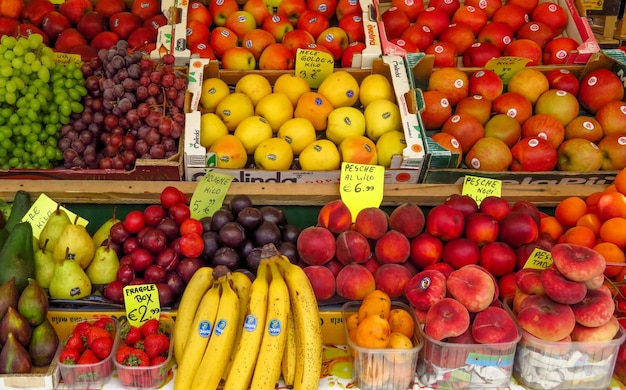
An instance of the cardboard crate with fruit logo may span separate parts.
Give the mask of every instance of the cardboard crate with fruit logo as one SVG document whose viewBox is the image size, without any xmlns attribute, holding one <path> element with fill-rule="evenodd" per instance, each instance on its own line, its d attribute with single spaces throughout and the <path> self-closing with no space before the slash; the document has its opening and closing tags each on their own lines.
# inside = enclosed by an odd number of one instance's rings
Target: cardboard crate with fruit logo
<svg viewBox="0 0 626 390">
<path fill-rule="evenodd" d="M 340 160 L 385 166 L 385 183 L 418 183 L 427 154 L 416 113 L 415 96 L 409 84 L 403 60 L 399 57 L 384 57 L 373 61 L 373 69 L 334 69 L 318 87 L 313 88 L 303 79 L 292 72 L 279 71 L 222 73 L 215 62 L 196 58 L 190 62 L 190 81 L 188 92 L 184 158 L 186 181 L 197 181 L 209 170 L 231 175 L 239 182 L 338 183 L 340 174 Z M 255 129 L 253 137 L 249 136 L 251 129 Z M 256 103 L 251 99 L 258 94 Z"/>
<path fill-rule="evenodd" d="M 442 1 L 438 0 L 405 2 L 392 0 L 362 0 L 363 7 L 369 9 L 369 20 L 378 24 L 383 54 L 404 56 L 408 53 L 422 52 L 435 55 L 438 66 L 453 66 L 476 67 L 493 56 L 520 56 L 533 58 L 532 65 L 547 64 L 583 64 L 600 49 L 584 13 L 579 10 L 573 0 L 541 0 L 537 2 L 505 1 Z"/>
<path fill-rule="evenodd" d="M 585 65 L 527 67 L 510 57 L 511 67 L 502 66 L 509 58 L 493 59 L 498 66 L 479 68 L 438 68 L 433 65 L 433 57 L 429 55 L 407 56 L 409 77 L 417 91 L 420 117 L 423 123 L 431 156 L 423 178 L 423 183 L 462 183 L 465 174 L 499 179 L 508 184 L 611 184 L 618 170 L 626 166 L 626 136 L 622 122 L 626 119 L 623 80 L 625 58 L 622 50 L 605 50 L 592 55 Z"/>
</svg>

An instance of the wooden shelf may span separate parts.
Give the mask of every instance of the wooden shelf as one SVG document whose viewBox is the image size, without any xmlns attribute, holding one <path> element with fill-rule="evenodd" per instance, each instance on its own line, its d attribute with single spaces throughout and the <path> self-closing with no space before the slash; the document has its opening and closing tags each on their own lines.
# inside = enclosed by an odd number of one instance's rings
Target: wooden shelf
<svg viewBox="0 0 626 390">
<path fill-rule="evenodd" d="M 67 181 L 45 180 L 0 180 L 0 199 L 11 202 L 17 190 L 29 191 L 35 200 L 42 192 L 61 203 L 126 204 L 150 204 L 159 202 L 159 195 L 166 186 L 175 186 L 186 194 L 190 198 L 197 186 L 197 182 L 137 181 L 103 181 L 75 180 Z M 237 194 L 248 194 L 256 205 L 292 205 L 313 206 L 322 205 L 341 196 L 338 184 L 324 184 L 320 185 L 281 183 L 231 183 L 226 200 Z M 585 197 L 594 192 L 603 190 L 605 185 L 503 185 L 502 196 L 511 202 L 522 200 L 526 200 L 545 207 L 555 206 L 560 200 L 570 196 Z M 393 184 L 385 186 L 383 204 L 393 206 L 409 201 L 425 206 L 433 206 L 441 203 L 452 194 L 461 192 L 461 185 L 437 184 Z"/>
</svg>

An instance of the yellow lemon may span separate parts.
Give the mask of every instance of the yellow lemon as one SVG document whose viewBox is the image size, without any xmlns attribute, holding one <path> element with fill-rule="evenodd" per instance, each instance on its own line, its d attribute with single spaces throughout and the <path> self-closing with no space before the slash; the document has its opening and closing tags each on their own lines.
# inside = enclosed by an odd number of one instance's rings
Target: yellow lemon
<svg viewBox="0 0 626 390">
<path fill-rule="evenodd" d="M 287 96 L 287 95 L 281 92 L 272 92 L 261 99 L 257 104 L 255 110 L 255 114 L 264 117 L 270 125 L 274 133 L 276 133 L 282 124 L 293 117 L 294 109 L 293 105 Z"/>
<path fill-rule="evenodd" d="M 385 99 L 379 99 L 368 104 L 364 111 L 366 131 L 366 135 L 370 138 L 375 141 L 383 134 L 390 131 L 398 131 L 402 130 L 402 124 L 399 107 L 395 103 Z"/>
<path fill-rule="evenodd" d="M 325 139 L 320 139 L 310 144 L 302 150 L 299 156 L 299 161 L 301 169 L 310 171 L 331 170 L 336 170 L 340 168 L 340 156 L 336 145 L 332 141 Z"/>
<path fill-rule="evenodd" d="M 248 154 L 253 154 L 258 145 L 263 141 L 273 136 L 273 131 L 266 119 L 260 116 L 253 116 L 246 118 L 240 122 L 234 132 L 234 134 L 243 144 Z"/>
<path fill-rule="evenodd" d="M 345 138 L 352 136 L 361 136 L 365 134 L 365 117 L 361 111 L 353 107 L 340 107 L 335 109 L 329 114 L 326 132 L 326 137 L 337 145 L 340 145 Z"/>
<path fill-rule="evenodd" d="M 220 137 L 229 133 L 227 127 L 217 115 L 213 113 L 206 113 L 201 115 L 200 140 L 200 144 L 204 147 L 208 149 L 212 145 L 214 141 Z"/>
<path fill-rule="evenodd" d="M 327 76 L 322 82 L 318 88 L 318 92 L 328 100 L 335 108 L 355 105 L 359 98 L 359 84 L 353 75 L 346 71 L 342 70 L 338 70 Z"/>
<path fill-rule="evenodd" d="M 359 93 L 359 99 L 361 104 L 366 108 L 372 101 L 380 99 L 385 99 L 395 103 L 395 96 L 392 84 L 383 74 L 370 74 L 361 81 Z"/>
<path fill-rule="evenodd" d="M 229 131 L 234 131 L 238 124 L 244 119 L 254 115 L 254 107 L 250 98 L 246 95 L 242 93 L 236 93 L 236 92 L 228 95 L 220 101 L 216 108 L 216 114 L 225 124 Z"/>
<path fill-rule="evenodd" d="M 270 82 L 263 76 L 259 74 L 248 73 L 238 80 L 235 86 L 235 92 L 240 92 L 246 94 L 252 101 L 255 106 L 261 98 L 272 92 L 272 88 Z"/>
<path fill-rule="evenodd" d="M 298 100 L 303 93 L 310 91 L 310 87 L 306 80 L 301 77 L 294 74 L 289 74 L 285 73 L 278 77 L 274 83 L 273 92 L 281 92 L 286 94 L 289 98 L 294 106 L 296 106 Z"/>
<path fill-rule="evenodd" d="M 204 113 L 209 112 L 215 112 L 218 103 L 225 97 L 230 94 L 230 90 L 227 84 L 222 80 L 218 78 L 208 78 L 203 80 L 201 90 L 201 94 L 199 99 L 200 111 Z"/>
<path fill-rule="evenodd" d="M 299 155 L 305 147 L 316 140 L 317 136 L 315 129 L 309 120 L 302 118 L 292 118 L 283 123 L 278 131 L 277 136 L 286 140 L 291 146 L 294 155 Z"/>
<path fill-rule="evenodd" d="M 344 139 L 339 146 L 338 149 L 342 162 L 346 162 L 362 164 L 371 164 L 376 165 L 378 162 L 376 145 L 372 140 L 365 136 L 361 135 L 351 136 Z"/>
<path fill-rule="evenodd" d="M 281 138 L 274 137 L 264 140 L 259 144 L 254 153 L 254 161 L 258 168 L 268 170 L 287 170 L 290 168 L 293 161 L 293 152 L 291 147 L 288 142 Z"/>
<path fill-rule="evenodd" d="M 389 168 L 393 155 L 403 155 L 403 150 L 407 147 L 403 131 L 392 131 L 381 135 L 376 143 L 377 154 L 378 158 L 378 164 L 384 166 L 385 168 Z"/>
<path fill-rule="evenodd" d="M 298 101 L 294 111 L 294 117 L 303 118 L 308 119 L 313 125 L 316 131 L 321 131 L 326 129 L 327 125 L 327 120 L 330 113 L 334 109 L 331 103 L 327 99 L 317 92 L 313 91 L 303 93 Z"/>
<path fill-rule="evenodd" d="M 217 166 L 219 168 L 236 169 L 240 169 L 246 166 L 248 155 L 244 146 L 238 138 L 231 134 L 227 134 L 217 139 L 209 149 L 209 152 L 216 154 Z"/>
</svg>

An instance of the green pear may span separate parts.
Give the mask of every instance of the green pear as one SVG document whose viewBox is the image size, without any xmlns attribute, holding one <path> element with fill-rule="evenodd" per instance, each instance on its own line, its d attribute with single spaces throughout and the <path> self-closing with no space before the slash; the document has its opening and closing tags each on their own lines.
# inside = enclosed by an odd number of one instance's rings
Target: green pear
<svg viewBox="0 0 626 390">
<path fill-rule="evenodd" d="M 58 204 L 56 209 L 48 218 L 39 236 L 39 246 L 41 249 L 47 240 L 47 245 L 50 250 L 55 247 L 58 240 L 66 226 L 72 223 L 67 213 Z"/>
<path fill-rule="evenodd" d="M 54 273 L 55 265 L 56 263 L 53 257 L 52 251 L 48 250 L 48 241 L 45 241 L 43 247 L 36 250 L 34 254 L 35 268 L 35 278 L 41 287 L 45 289 L 49 288 L 50 282 Z"/>
<path fill-rule="evenodd" d="M 111 227 L 115 224 L 121 220 L 116 217 L 116 208 L 114 208 L 113 216 L 102 224 L 96 231 L 93 235 L 93 241 L 96 247 L 100 246 L 109 236 Z"/>
<path fill-rule="evenodd" d="M 33 234 L 32 227 L 29 222 L 21 222 L 15 225 L 0 252 L 0 283 L 4 283 L 12 277 L 15 277 L 15 284 L 17 289 L 20 294 L 28 283 L 28 278 L 34 278 L 35 272 L 33 242 Z"/>
<path fill-rule="evenodd" d="M 107 284 L 115 280 L 116 280 L 118 270 L 120 265 L 117 253 L 107 245 L 108 246 L 98 246 L 96 249 L 95 255 L 92 261 L 85 271 L 87 275 L 93 284 Z"/>
<path fill-rule="evenodd" d="M 94 257 L 96 247 L 91 237 L 84 226 L 77 224 L 78 217 L 77 215 L 75 222 L 65 226 L 53 250 L 53 259 L 58 262 L 67 258 L 73 259 L 82 269 L 86 269 Z"/>
<path fill-rule="evenodd" d="M 90 295 L 92 291 L 91 281 L 83 269 L 68 251 L 66 257 L 56 262 L 54 274 L 50 282 L 49 291 L 50 298 L 65 299 L 79 299 Z"/>
</svg>

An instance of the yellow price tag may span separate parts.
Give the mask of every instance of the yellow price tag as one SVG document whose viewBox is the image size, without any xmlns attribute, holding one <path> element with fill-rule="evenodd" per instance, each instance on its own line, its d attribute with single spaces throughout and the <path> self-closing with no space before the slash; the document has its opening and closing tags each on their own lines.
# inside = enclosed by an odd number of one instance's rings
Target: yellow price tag
<svg viewBox="0 0 626 390">
<path fill-rule="evenodd" d="M 301 77 L 307 81 L 311 88 L 318 88 L 322 81 L 329 75 L 333 73 L 334 67 L 334 61 L 332 56 L 328 53 L 316 50 L 302 49 L 297 49 L 295 65 L 295 74 Z"/>
<path fill-rule="evenodd" d="M 523 268 L 531 268 L 543 270 L 551 266 L 553 262 L 553 260 L 550 252 L 537 248 L 535 248 L 528 258 Z"/>
<path fill-rule="evenodd" d="M 200 219 L 207 216 L 212 216 L 222 205 L 233 178 L 232 176 L 223 174 L 215 173 L 209 170 L 199 182 L 191 198 L 190 204 L 191 218 Z"/>
<path fill-rule="evenodd" d="M 55 212 L 59 204 L 44 194 L 41 194 L 33 204 L 22 220 L 22 222 L 28 222 L 32 225 L 33 235 L 37 240 L 41 232 L 51 214 Z M 77 217 L 76 214 L 66 209 L 65 207 L 61 206 L 61 209 L 65 211 L 73 224 Z M 88 226 L 88 221 L 78 216 L 77 224 L 84 226 Z"/>
<path fill-rule="evenodd" d="M 151 319 L 159 319 L 161 310 L 157 286 L 154 284 L 144 284 L 142 285 L 133 285 L 125 286 L 123 290 L 126 315 L 130 325 L 138 327 L 145 322 Z"/>
<path fill-rule="evenodd" d="M 486 63 L 485 68 L 493 71 L 499 75 L 505 85 L 507 85 L 511 77 L 520 70 L 524 68 L 527 63 L 531 61 L 530 59 L 518 57 L 501 57 L 497 58 L 493 58 Z"/>
<path fill-rule="evenodd" d="M 462 188 L 462 195 L 467 195 L 471 197 L 480 205 L 483 199 L 489 196 L 501 196 L 501 192 L 502 184 L 501 180 L 472 176 L 465 176 Z"/>
<path fill-rule="evenodd" d="M 365 208 L 372 207 L 379 207 L 383 199 L 384 177 L 384 167 L 379 165 L 360 164 L 343 162 L 341 167 L 340 182 L 340 192 L 342 201 L 346 204 L 351 213 L 353 222 L 360 211 Z"/>
<path fill-rule="evenodd" d="M 55 63 L 62 64 L 66 64 L 73 63 L 79 65 L 83 63 L 81 56 L 76 54 L 70 54 L 66 53 L 54 52 L 53 55 L 53 59 Z"/>
</svg>

